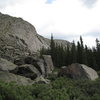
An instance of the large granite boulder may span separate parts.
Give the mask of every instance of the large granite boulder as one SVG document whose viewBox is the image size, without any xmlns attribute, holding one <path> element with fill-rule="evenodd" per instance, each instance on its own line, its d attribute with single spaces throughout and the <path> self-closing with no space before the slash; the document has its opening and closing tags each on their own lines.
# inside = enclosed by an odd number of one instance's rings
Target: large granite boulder
<svg viewBox="0 0 100 100">
<path fill-rule="evenodd" d="M 30 64 L 26 64 L 24 65 L 18 66 L 18 67 L 11 71 L 11 73 L 17 74 L 23 76 L 30 78 L 33 80 L 41 75 L 41 74 L 35 66 Z"/>
<path fill-rule="evenodd" d="M 73 63 L 75 64 L 72 64 L 67 67 L 62 67 L 58 75 L 59 76 L 66 76 L 70 78 L 77 79 L 85 79 L 94 80 L 98 78 L 98 76 L 97 72 L 93 69 L 83 64 Z"/>
<path fill-rule="evenodd" d="M 54 68 L 54 67 L 51 56 L 49 55 L 43 55 L 44 63 L 45 63 L 45 67 L 47 75 L 52 73 L 52 72 Z"/>
<path fill-rule="evenodd" d="M 93 69 L 83 64 L 81 64 L 82 68 L 84 69 L 87 74 L 88 79 L 93 80 L 97 79 L 99 77 L 96 71 Z"/>
<path fill-rule="evenodd" d="M 54 68 L 51 56 L 49 55 L 43 55 L 43 58 L 42 58 L 35 56 L 28 56 L 22 57 L 24 56 L 14 59 L 14 64 L 18 65 L 19 66 L 18 70 L 19 68 L 22 69 L 27 66 L 27 63 L 29 66 L 31 66 L 29 65 L 34 66 L 34 69 L 35 67 L 38 71 L 39 72 L 41 73 L 39 74 L 38 72 L 39 76 L 41 74 L 43 77 L 47 77 L 49 73 L 50 74 L 51 74 Z M 29 67 L 27 67 L 29 68 L 31 67 Z"/>
<path fill-rule="evenodd" d="M 28 56 L 24 58 L 24 63 L 26 64 L 30 64 L 36 67 L 43 76 L 45 76 L 45 71 L 44 60 L 38 57 Z"/>
<path fill-rule="evenodd" d="M 9 61 L 5 59 L 1 58 L 0 59 L 0 70 L 3 71 L 9 71 L 13 70 L 18 66 Z"/>
<path fill-rule="evenodd" d="M 42 76 L 45 77 L 46 75 L 46 69 L 44 64 L 44 60 L 42 59 L 38 59 L 36 63 L 37 63 L 37 65 L 40 69 Z"/>
<path fill-rule="evenodd" d="M 28 78 L 21 76 L 17 75 L 7 72 L 0 71 L 0 80 L 7 82 L 14 82 L 18 84 L 19 85 L 29 85 L 33 84 L 33 81 L 29 78 Z"/>
</svg>

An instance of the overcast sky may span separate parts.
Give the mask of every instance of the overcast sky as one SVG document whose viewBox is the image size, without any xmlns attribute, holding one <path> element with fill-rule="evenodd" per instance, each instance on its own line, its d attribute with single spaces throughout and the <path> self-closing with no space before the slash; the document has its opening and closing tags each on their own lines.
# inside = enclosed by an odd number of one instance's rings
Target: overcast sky
<svg viewBox="0 0 100 100">
<path fill-rule="evenodd" d="M 91 47 L 95 45 L 95 40 L 96 38 L 100 39 L 100 0 L 0 0 L 0 11 L 3 13 L 18 17 L 21 17 L 29 22 L 34 25 L 38 33 L 39 34 L 45 37 L 51 38 L 50 37 L 51 33 L 53 33 L 54 37 L 55 38 L 64 39 L 69 41 L 78 40 L 79 40 L 80 35 L 83 37 L 84 43 Z"/>
</svg>

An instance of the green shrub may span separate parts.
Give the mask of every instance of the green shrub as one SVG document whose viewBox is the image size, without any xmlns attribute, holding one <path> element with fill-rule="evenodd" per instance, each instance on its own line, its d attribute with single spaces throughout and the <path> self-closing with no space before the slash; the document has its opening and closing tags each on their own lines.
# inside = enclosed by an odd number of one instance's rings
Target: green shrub
<svg viewBox="0 0 100 100">
<path fill-rule="evenodd" d="M 62 77 L 56 79 L 52 81 L 51 80 L 51 84 L 34 84 L 31 86 L 26 86 L 16 85 L 16 84 L 12 82 L 13 83 L 7 83 L 0 81 L 0 100 L 100 100 L 100 79 L 94 80 L 96 81 L 84 80 L 74 80 Z"/>
<path fill-rule="evenodd" d="M 100 78 L 100 71 L 97 72 L 99 76 Z"/>
</svg>

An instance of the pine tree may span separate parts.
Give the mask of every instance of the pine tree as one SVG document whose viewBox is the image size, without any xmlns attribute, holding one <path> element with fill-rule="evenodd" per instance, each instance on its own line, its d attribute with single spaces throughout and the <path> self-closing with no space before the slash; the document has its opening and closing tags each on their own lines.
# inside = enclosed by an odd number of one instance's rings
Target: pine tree
<svg viewBox="0 0 100 100">
<path fill-rule="evenodd" d="M 81 50 L 81 46 L 78 40 L 77 45 L 77 61 L 78 63 L 82 63 L 82 55 Z"/>
<path fill-rule="evenodd" d="M 98 67 L 100 66 L 100 42 L 97 38 L 96 41 L 96 50 L 97 48 L 96 52 L 97 50 L 96 56 L 96 60 Z M 99 69 L 100 69 L 100 68 L 99 68 Z"/>
<path fill-rule="evenodd" d="M 88 65 L 88 49 L 87 45 L 85 45 L 84 52 L 84 64 Z"/>
<path fill-rule="evenodd" d="M 95 70 L 98 70 L 99 69 L 97 63 L 97 58 L 96 60 L 97 55 L 97 51 L 95 47 L 92 48 L 93 58 L 94 56 L 93 61 L 94 61 L 93 64 Z"/>
<path fill-rule="evenodd" d="M 71 52 L 69 44 L 67 45 L 66 54 L 66 64 L 68 65 L 72 63 L 71 60 Z"/>
<path fill-rule="evenodd" d="M 50 47 L 50 54 L 51 54 L 53 61 L 55 57 L 55 43 L 53 39 L 53 34 L 51 34 L 51 38 Z"/>
<path fill-rule="evenodd" d="M 71 51 L 70 50 L 71 54 L 70 52 L 71 56 L 71 61 L 72 63 L 76 63 L 77 61 L 77 52 L 74 40 L 72 44 Z"/>
<path fill-rule="evenodd" d="M 80 41 L 78 41 L 77 46 L 77 59 L 78 63 L 82 63 L 85 64 L 86 63 L 85 54 L 84 46 L 82 37 L 80 35 Z"/>
<path fill-rule="evenodd" d="M 87 65 L 91 67 L 96 70 L 100 70 L 100 66 L 99 68 L 100 64 L 100 44 L 98 39 L 96 39 L 96 49 L 95 47 L 93 48 L 92 49 L 87 47 L 87 45 L 85 45 L 85 48 L 83 42 L 81 35 L 80 37 L 80 41 L 77 42 L 77 45 L 75 45 L 74 40 L 71 47 L 68 43 L 67 47 L 63 47 L 63 45 L 62 44 L 58 44 L 54 42 L 52 33 L 51 36 L 50 48 L 49 47 L 48 49 L 42 48 L 40 52 L 41 56 L 43 54 L 48 54 L 52 56 L 53 62 L 56 67 L 59 67 L 71 64 L 72 63 L 82 63 Z"/>
</svg>

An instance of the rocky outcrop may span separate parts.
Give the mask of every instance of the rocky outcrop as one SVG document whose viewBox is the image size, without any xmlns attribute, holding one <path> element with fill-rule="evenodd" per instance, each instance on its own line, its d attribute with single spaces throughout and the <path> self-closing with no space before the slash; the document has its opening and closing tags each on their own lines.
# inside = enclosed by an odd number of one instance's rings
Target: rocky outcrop
<svg viewBox="0 0 100 100">
<path fill-rule="evenodd" d="M 51 82 L 45 78 L 49 75 L 47 74 L 51 74 L 54 68 L 53 69 L 53 65 L 52 60 L 50 55 L 44 55 L 43 58 L 38 58 L 37 56 L 37 58 L 30 56 L 24 57 L 20 57 L 18 60 L 18 58 L 15 60 L 14 61 L 15 64 L 14 64 L 11 62 L 4 59 L 0 58 L 0 80 L 7 82 L 16 82 L 17 84 L 24 85 L 28 85 L 36 83 L 43 83 L 48 84 Z"/>
<path fill-rule="evenodd" d="M 19 66 L 22 66 L 26 64 L 29 64 L 34 66 L 40 73 L 43 77 L 47 77 L 49 73 L 50 74 L 51 74 L 54 68 L 54 67 L 51 56 L 49 55 L 43 55 L 43 57 L 42 58 L 30 56 L 16 58 L 14 61 L 14 65 L 15 64 Z"/>
<path fill-rule="evenodd" d="M 20 85 L 29 85 L 33 84 L 33 80 L 32 80 L 29 78 L 28 78 L 21 76 L 17 75 L 7 72 L 0 71 L 0 80 L 7 82 L 14 82 Z"/>
<path fill-rule="evenodd" d="M 49 74 L 51 74 L 54 68 L 53 63 L 50 55 L 45 55 L 41 58 L 39 58 L 38 53 L 39 55 L 39 51 L 42 47 L 46 48 L 50 48 L 50 39 L 45 38 L 37 34 L 35 27 L 26 21 L 22 20 L 24 19 L 8 16 L 10 15 L 5 15 L 0 13 L 0 59 L 0 71 L 5 71 L 1 73 L 4 74 L 4 73 L 9 76 L 3 76 L 6 77 L 11 77 L 11 80 L 8 81 L 13 81 L 14 76 L 15 78 L 16 80 L 20 82 L 23 79 L 20 79 L 22 77 L 27 77 L 33 80 L 35 79 L 39 80 L 38 79 L 41 75 L 43 78 L 40 78 L 40 80 L 44 78 L 46 78 Z M 69 42 L 61 40 L 53 40 L 57 43 L 64 46 L 65 48 L 69 43 Z M 21 77 L 19 78 L 19 74 Z M 8 72 L 10 73 L 5 73 Z M 12 73 L 14 74 L 11 74 Z"/>
<path fill-rule="evenodd" d="M 40 70 L 41 73 L 43 77 L 47 76 L 46 73 L 47 75 L 46 69 L 46 65 L 45 67 L 44 60 L 42 59 L 38 59 L 36 63 L 38 64 L 36 64 Z"/>
<path fill-rule="evenodd" d="M 0 50 L 1 50 L 0 52 L 2 52 L 1 55 L 2 56 L 6 58 L 8 57 L 10 59 L 13 57 L 20 55 L 26 55 L 31 52 L 35 52 L 41 48 L 42 47 L 48 48 L 48 44 L 47 43 L 49 42 L 45 41 L 45 37 L 44 39 L 43 37 L 38 35 L 34 27 L 35 26 L 33 26 L 29 23 L 20 18 L 18 18 L 12 17 L 8 15 L 4 15 L 0 13 Z"/>
<path fill-rule="evenodd" d="M 43 55 L 43 58 L 46 66 L 45 67 L 47 75 L 52 73 L 52 72 L 54 68 L 54 67 L 51 56 L 49 55 Z"/>
<path fill-rule="evenodd" d="M 19 66 L 18 67 L 11 71 L 9 72 L 19 75 L 26 77 L 27 77 L 33 80 L 41 75 L 41 74 L 38 70 L 37 68 L 36 70 L 36 67 L 32 65 L 28 64 L 23 65 Z"/>
<path fill-rule="evenodd" d="M 41 36 L 37 34 L 35 27 L 26 21 L 22 20 L 24 19 L 8 16 L 10 15 L 5 15 L 0 13 L 0 55 L 1 57 L 12 61 L 15 58 L 21 56 L 19 55 L 24 56 L 26 56 L 30 54 L 34 54 L 42 48 L 42 47 L 46 48 L 50 47 L 50 40 Z M 62 40 L 55 40 L 56 43 L 64 45 L 64 47 L 68 45 L 66 44 L 69 44 L 69 42 Z"/>
<path fill-rule="evenodd" d="M 51 56 L 49 55 L 43 55 L 43 57 L 42 58 L 30 56 L 25 57 L 21 57 L 14 60 L 14 64 L 18 65 L 19 67 L 18 68 L 26 66 L 28 67 L 30 67 L 26 65 L 30 65 L 33 66 L 39 71 L 37 72 L 41 72 L 37 74 L 41 75 L 40 74 L 44 77 L 47 77 L 49 73 L 50 74 L 51 74 L 54 68 L 54 67 Z"/>
<path fill-rule="evenodd" d="M 76 63 L 74 64 L 72 64 L 67 67 L 62 67 L 62 68 L 59 73 L 58 76 L 66 76 L 70 78 L 77 79 L 85 79 L 94 80 L 98 78 L 98 76 L 97 72 L 93 69 L 85 65 Z"/>
<path fill-rule="evenodd" d="M 8 72 L 15 69 L 16 67 L 17 69 L 17 65 L 16 65 L 11 62 L 6 60 L 7 59 L 0 58 L 0 71 L 8 71 Z"/>
</svg>

